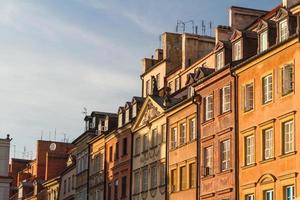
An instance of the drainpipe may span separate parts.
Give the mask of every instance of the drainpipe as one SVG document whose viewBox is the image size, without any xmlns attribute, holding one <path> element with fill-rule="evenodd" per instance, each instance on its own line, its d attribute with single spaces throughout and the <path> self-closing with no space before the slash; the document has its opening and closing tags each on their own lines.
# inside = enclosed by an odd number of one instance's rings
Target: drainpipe
<svg viewBox="0 0 300 200">
<path fill-rule="evenodd" d="M 130 157 L 131 155 L 130 164 L 130 185 L 129 195 L 129 199 L 131 199 L 132 195 L 132 187 L 130 187 L 134 185 L 132 185 L 133 169 L 132 171 L 133 163 L 133 149 L 134 139 L 132 131 L 130 129 L 131 137 L 131 153 Z"/>
<path fill-rule="evenodd" d="M 87 185 L 86 183 L 87 187 L 87 200 L 89 200 L 89 186 L 90 172 L 90 144 L 88 144 L 88 159 L 89 157 L 88 162 L 88 167 L 87 171 L 88 169 L 87 175 L 88 173 L 87 180 Z"/>
<path fill-rule="evenodd" d="M 196 124 L 197 142 L 197 146 L 196 166 L 197 170 L 196 171 L 196 200 L 200 199 L 200 151 L 201 147 L 200 138 L 200 111 L 200 106 L 201 102 L 200 99 L 201 99 L 200 95 L 196 94 L 198 95 L 194 95 L 193 100 L 193 104 L 197 105 L 196 106 Z"/>
<path fill-rule="evenodd" d="M 103 136 L 104 138 L 104 161 L 103 165 L 104 164 L 103 179 L 103 199 L 106 200 L 106 175 L 107 175 L 106 171 L 107 167 L 106 156 L 106 148 L 105 135 Z"/>
<path fill-rule="evenodd" d="M 238 133 L 239 128 L 238 105 L 238 78 L 235 72 L 233 71 L 231 71 L 231 75 L 234 79 L 234 142 L 236 144 L 232 146 L 234 146 L 234 155 L 235 161 L 234 165 L 235 181 L 235 199 L 238 199 L 239 195 L 239 131 Z"/>
<path fill-rule="evenodd" d="M 165 200 L 168 200 L 169 198 L 168 184 L 169 182 L 168 176 L 169 170 L 168 172 L 169 168 L 169 148 L 168 150 L 169 144 L 169 136 L 168 132 L 169 128 L 169 120 L 170 119 L 166 118 L 166 158 L 165 175 Z"/>
</svg>

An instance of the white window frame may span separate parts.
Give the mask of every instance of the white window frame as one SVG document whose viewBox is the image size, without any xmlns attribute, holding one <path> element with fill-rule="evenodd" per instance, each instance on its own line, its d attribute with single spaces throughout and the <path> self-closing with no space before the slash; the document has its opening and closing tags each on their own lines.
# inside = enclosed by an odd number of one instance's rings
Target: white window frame
<svg viewBox="0 0 300 200">
<path fill-rule="evenodd" d="M 264 77 L 263 78 L 263 103 L 265 104 L 271 102 L 273 99 L 273 76 L 274 75 L 270 74 Z"/>
<path fill-rule="evenodd" d="M 281 70 L 281 85 L 282 83 L 281 90 L 282 96 L 284 96 L 289 94 L 294 91 L 294 65 L 290 64 L 283 66 Z"/>
<path fill-rule="evenodd" d="M 216 58 L 216 66 L 217 70 L 219 70 L 223 68 L 224 68 L 224 51 L 222 50 L 221 52 L 217 53 Z"/>
<path fill-rule="evenodd" d="M 137 113 L 137 105 L 135 102 L 132 106 L 132 118 L 136 117 Z"/>
<path fill-rule="evenodd" d="M 196 137 L 196 120 L 197 119 L 193 118 L 189 120 L 189 140 L 191 141 L 195 139 Z"/>
<path fill-rule="evenodd" d="M 234 56 L 233 61 L 236 61 L 242 59 L 242 41 L 240 40 L 236 42 L 235 42 L 233 46 L 234 52 Z"/>
<path fill-rule="evenodd" d="M 264 200 L 273 200 L 274 198 L 274 192 L 271 188 L 271 190 L 268 190 L 264 191 Z M 270 198 L 268 198 L 268 193 L 270 196 Z"/>
<path fill-rule="evenodd" d="M 228 139 L 229 140 L 222 141 L 221 144 L 221 171 L 225 171 L 229 169 L 230 167 L 230 140 Z"/>
<path fill-rule="evenodd" d="M 254 194 L 247 194 L 245 200 L 254 200 Z"/>
<path fill-rule="evenodd" d="M 263 150 L 264 152 L 263 151 L 264 160 L 270 159 L 273 158 L 273 128 L 269 128 L 264 130 L 263 131 Z"/>
<path fill-rule="evenodd" d="M 259 34 L 260 45 L 259 46 L 260 52 L 262 52 L 268 49 L 268 31 L 266 30 L 264 31 L 263 32 Z"/>
<path fill-rule="evenodd" d="M 294 120 L 288 120 L 290 121 L 283 122 L 282 126 L 283 136 L 283 149 L 284 154 L 290 153 L 294 151 Z"/>
<path fill-rule="evenodd" d="M 222 113 L 226 113 L 226 112 L 230 111 L 231 107 L 231 89 L 230 85 L 223 87 L 222 90 Z"/>
<path fill-rule="evenodd" d="M 294 185 L 288 185 L 290 186 L 285 186 L 284 190 L 285 188 L 285 199 L 288 200 L 294 200 L 295 198 L 295 196 Z M 289 196 L 288 191 L 289 190 L 291 190 L 292 194 L 291 195 L 293 196 Z"/>
<path fill-rule="evenodd" d="M 213 146 L 209 146 L 204 148 L 204 164 L 205 176 L 212 175 L 213 173 Z M 207 170 L 208 168 L 209 172 L 207 173 L 206 169 Z"/>
<path fill-rule="evenodd" d="M 130 118 L 130 109 L 128 109 L 130 108 L 126 109 L 125 114 L 125 124 L 129 122 Z"/>
<path fill-rule="evenodd" d="M 170 142 L 171 140 L 171 145 L 170 149 L 175 149 L 177 146 L 177 127 L 173 127 L 172 129 L 171 127 L 171 139 Z"/>
<path fill-rule="evenodd" d="M 159 72 L 156 76 L 157 89 L 160 89 L 160 74 Z"/>
<path fill-rule="evenodd" d="M 250 111 L 254 109 L 254 83 L 252 82 L 247 84 L 246 84 L 244 88 L 244 112 L 246 112 Z M 251 90 L 250 92 L 250 88 L 252 88 Z"/>
<path fill-rule="evenodd" d="M 177 77 L 175 80 L 175 91 L 181 90 L 180 89 L 180 77 Z"/>
<path fill-rule="evenodd" d="M 186 123 L 181 123 L 179 127 L 180 127 L 179 143 L 179 145 L 182 145 L 186 143 Z"/>
<path fill-rule="evenodd" d="M 255 143 L 254 139 L 255 141 L 254 135 L 248 135 L 250 136 L 246 136 L 245 141 L 245 165 L 247 166 L 253 164 L 254 164 L 255 160 Z"/>
<path fill-rule="evenodd" d="M 207 121 L 213 118 L 213 95 L 208 95 L 210 96 L 205 97 L 205 121 Z"/>
<path fill-rule="evenodd" d="M 279 42 L 282 42 L 288 39 L 289 35 L 288 21 L 289 20 L 285 19 L 279 22 Z"/>
<path fill-rule="evenodd" d="M 122 127 L 123 123 L 123 114 L 121 111 L 118 115 L 118 126 L 119 128 Z"/>
</svg>

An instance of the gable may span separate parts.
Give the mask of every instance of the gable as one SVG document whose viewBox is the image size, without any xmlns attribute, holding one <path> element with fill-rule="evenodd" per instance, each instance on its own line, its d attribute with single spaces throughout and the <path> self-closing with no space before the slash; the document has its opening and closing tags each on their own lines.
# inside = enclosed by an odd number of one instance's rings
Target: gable
<svg viewBox="0 0 300 200">
<path fill-rule="evenodd" d="M 223 48 L 224 47 L 224 43 L 220 41 L 218 41 L 216 45 L 214 50 L 217 51 Z"/>
<path fill-rule="evenodd" d="M 242 32 L 237 30 L 235 30 L 230 39 L 232 41 L 234 41 L 240 38 L 241 36 L 242 38 Z"/>
<path fill-rule="evenodd" d="M 268 27 L 268 23 L 264 20 L 260 20 L 256 27 L 253 31 L 258 32 Z"/>
<path fill-rule="evenodd" d="M 283 18 L 287 17 L 289 14 L 288 10 L 287 10 L 284 8 L 280 8 L 276 14 L 273 20 L 276 21 L 278 21 L 282 19 Z"/>
<path fill-rule="evenodd" d="M 156 117 L 160 116 L 160 114 L 164 112 L 163 108 L 158 104 L 149 96 L 148 96 L 145 101 L 137 117 L 137 119 L 134 125 L 133 126 L 133 130 L 134 130 L 140 127 L 149 125 L 151 120 L 155 119 Z"/>
</svg>

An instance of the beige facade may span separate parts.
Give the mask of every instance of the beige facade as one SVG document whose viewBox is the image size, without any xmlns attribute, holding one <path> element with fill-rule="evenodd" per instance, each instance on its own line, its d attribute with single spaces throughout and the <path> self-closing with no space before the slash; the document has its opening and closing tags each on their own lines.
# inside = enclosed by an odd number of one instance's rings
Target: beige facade
<svg viewBox="0 0 300 200">
<path fill-rule="evenodd" d="M 152 97 L 148 96 L 143 105 L 132 130 L 133 134 L 133 147 L 132 170 L 132 198 L 130 199 L 154 199 L 161 200 L 165 199 L 165 175 L 166 159 L 165 161 L 166 153 L 166 120 L 162 106 L 157 102 L 161 102 L 162 98 L 158 97 Z"/>
</svg>

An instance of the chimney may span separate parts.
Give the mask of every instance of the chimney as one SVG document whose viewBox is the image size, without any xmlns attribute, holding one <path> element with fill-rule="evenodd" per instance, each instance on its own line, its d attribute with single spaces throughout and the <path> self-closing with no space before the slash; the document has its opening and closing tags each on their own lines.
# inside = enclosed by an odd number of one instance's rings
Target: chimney
<svg viewBox="0 0 300 200">
<path fill-rule="evenodd" d="M 283 0 L 283 7 L 284 7 L 288 9 L 289 9 L 299 4 L 300 4 L 300 0 Z"/>
<path fill-rule="evenodd" d="M 216 37 L 215 39 L 217 40 L 215 42 L 217 45 L 218 41 L 226 41 L 230 40 L 231 35 L 232 37 L 233 31 L 231 28 L 232 27 L 225 26 L 221 26 L 219 25 L 216 29 L 215 34 L 216 32 Z"/>
<path fill-rule="evenodd" d="M 163 60 L 163 49 L 157 49 L 156 48 L 155 53 L 154 59 L 158 60 L 159 61 Z"/>
<path fill-rule="evenodd" d="M 238 7 L 232 6 L 229 10 L 229 26 L 233 28 L 234 29 L 243 30 L 256 20 L 258 18 L 264 14 L 268 12 L 266 11 L 248 8 Z"/>
</svg>

